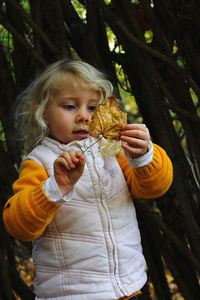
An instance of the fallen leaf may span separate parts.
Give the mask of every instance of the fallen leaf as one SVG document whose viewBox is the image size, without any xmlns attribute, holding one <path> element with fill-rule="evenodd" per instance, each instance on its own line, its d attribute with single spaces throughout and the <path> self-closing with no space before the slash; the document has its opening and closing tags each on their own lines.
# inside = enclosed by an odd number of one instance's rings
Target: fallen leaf
<svg viewBox="0 0 200 300">
<path fill-rule="evenodd" d="M 96 110 L 92 116 L 92 119 L 89 125 L 89 130 L 91 134 L 91 135 L 95 135 L 97 136 L 101 135 L 105 138 L 109 140 L 115 140 L 119 141 L 120 139 L 120 133 L 122 125 L 126 124 L 127 122 L 127 113 L 124 112 L 120 110 L 118 103 L 114 96 L 112 96 L 105 101 L 105 103 L 99 105 Z"/>
</svg>

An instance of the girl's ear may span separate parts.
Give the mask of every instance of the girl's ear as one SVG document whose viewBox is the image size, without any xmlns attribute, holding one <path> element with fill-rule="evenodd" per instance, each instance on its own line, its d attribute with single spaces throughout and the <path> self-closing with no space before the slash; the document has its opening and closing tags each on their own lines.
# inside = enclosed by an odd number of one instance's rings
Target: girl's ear
<svg viewBox="0 0 200 300">
<path fill-rule="evenodd" d="M 43 116 L 44 121 L 46 125 L 47 126 L 48 126 L 48 122 L 47 118 L 46 111 L 44 111 Z"/>
<path fill-rule="evenodd" d="M 33 114 L 35 118 L 36 116 L 36 114 L 39 107 L 39 105 L 34 105 L 33 108 Z"/>
<path fill-rule="evenodd" d="M 40 106 L 39 105 L 35 105 L 33 108 L 33 113 L 35 118 L 37 119 L 41 119 L 40 114 L 42 113 L 39 112 Z M 45 110 L 42 116 L 43 121 L 45 122 L 46 126 L 48 126 L 47 115 L 46 117 L 46 113 Z"/>
</svg>

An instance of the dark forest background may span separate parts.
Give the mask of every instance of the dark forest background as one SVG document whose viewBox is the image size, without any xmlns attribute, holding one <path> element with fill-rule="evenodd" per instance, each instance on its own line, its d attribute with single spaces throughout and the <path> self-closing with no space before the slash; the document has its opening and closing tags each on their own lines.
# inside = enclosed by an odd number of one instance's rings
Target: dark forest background
<svg viewBox="0 0 200 300">
<path fill-rule="evenodd" d="M 135 200 L 142 237 L 144 253 L 147 260 L 149 281 L 143 290 L 140 300 L 151 300 L 153 290 L 155 300 L 174 300 L 177 292 L 181 299 L 192 300 L 200 300 L 200 188 L 200 46 L 200 1 L 190 0 L 142 0 L 138 1 L 130 0 L 85 0 L 80 1 L 60 0 L 31 0 L 27 1 L 15 0 L 0 1 L 0 155 L 1 163 L 0 172 L 1 214 L 5 203 L 12 192 L 12 182 L 18 177 L 18 170 L 21 159 L 21 151 L 13 137 L 16 125 L 11 120 L 11 113 L 17 96 L 37 74 L 48 64 L 65 57 L 80 59 L 88 62 L 106 73 L 117 88 L 116 92 L 129 112 L 129 121 L 141 121 L 147 125 L 150 130 L 152 139 L 166 150 L 172 160 L 174 167 L 174 179 L 172 187 L 163 197 L 155 200 Z M 8 235 L 4 228 L 1 216 L 0 221 L 0 300 L 15 300 L 17 296 L 24 300 L 33 299 L 32 286 L 22 279 L 19 266 L 31 255 L 31 245 L 17 241 Z M 176 289 L 171 288 L 172 281 Z"/>
</svg>

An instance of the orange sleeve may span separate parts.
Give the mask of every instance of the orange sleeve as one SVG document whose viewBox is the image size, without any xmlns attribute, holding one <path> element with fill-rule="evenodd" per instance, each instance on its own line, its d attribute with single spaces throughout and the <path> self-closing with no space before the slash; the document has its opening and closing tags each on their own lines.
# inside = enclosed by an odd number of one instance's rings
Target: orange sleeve
<svg viewBox="0 0 200 300">
<path fill-rule="evenodd" d="M 161 196 L 168 190 L 171 185 L 173 178 L 173 167 L 170 159 L 162 148 L 155 144 L 153 144 L 154 149 L 153 152 L 153 157 L 152 162 L 145 166 L 144 167 L 132 169 L 129 164 L 125 156 L 121 155 L 117 158 L 126 180 L 132 194 L 136 198 L 157 198 Z"/>
<path fill-rule="evenodd" d="M 4 209 L 3 215 L 4 223 L 9 233 L 16 238 L 21 240 L 28 241 L 35 239 L 41 235 L 47 226 L 51 221 L 56 212 L 60 206 L 49 199 L 45 193 L 43 189 L 43 184 L 48 177 L 47 173 L 40 165 L 35 162 L 30 160 L 26 160 L 22 165 L 22 166 L 19 178 L 14 182 L 13 187 L 14 195 L 7 202 Z"/>
</svg>

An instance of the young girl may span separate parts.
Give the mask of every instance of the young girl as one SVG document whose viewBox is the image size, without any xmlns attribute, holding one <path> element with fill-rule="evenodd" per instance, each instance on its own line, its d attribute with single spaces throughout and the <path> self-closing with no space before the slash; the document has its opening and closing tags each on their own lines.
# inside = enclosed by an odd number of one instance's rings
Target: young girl
<svg viewBox="0 0 200 300">
<path fill-rule="evenodd" d="M 113 91 L 112 84 L 104 78 L 103 74 L 90 65 L 84 62 L 62 60 L 48 67 L 27 89 L 22 95 L 22 103 L 21 126 L 25 140 L 25 150 L 29 152 L 22 163 L 19 178 L 13 185 L 14 196 L 9 199 L 4 209 L 4 221 L 9 233 L 16 238 L 26 241 L 33 241 L 33 258 L 35 266 L 35 289 L 36 299 L 77 300 L 95 300 L 134 299 L 146 281 L 146 266 L 142 251 L 139 231 L 134 207 L 131 194 L 138 198 L 156 198 L 164 194 L 170 186 L 172 181 L 172 163 L 163 149 L 156 145 L 151 143 L 148 129 L 143 124 L 130 124 L 122 126 L 121 135 L 122 146 L 126 155 L 115 157 L 102 156 L 95 138 L 91 137 L 88 128 L 92 115 L 99 103 L 111 96 Z"/>
</svg>

